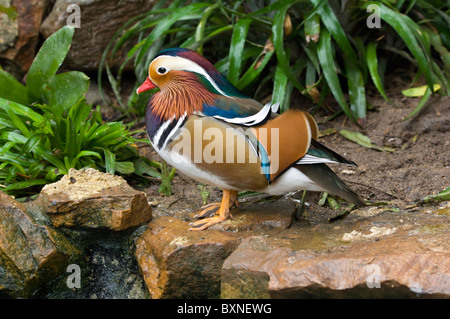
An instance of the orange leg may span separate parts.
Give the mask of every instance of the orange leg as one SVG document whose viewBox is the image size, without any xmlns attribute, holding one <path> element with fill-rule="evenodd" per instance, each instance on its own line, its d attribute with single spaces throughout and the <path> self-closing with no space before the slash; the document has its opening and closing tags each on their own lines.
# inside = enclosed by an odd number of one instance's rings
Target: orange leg
<svg viewBox="0 0 450 319">
<path fill-rule="evenodd" d="M 223 193 L 222 201 L 218 210 L 217 211 L 215 216 L 208 218 L 189 224 L 194 227 L 189 230 L 203 230 L 213 225 L 232 218 L 231 214 L 229 212 L 231 207 L 235 204 L 237 205 L 238 203 L 237 191 L 224 190 Z M 218 206 L 218 203 L 208 205 L 200 212 L 195 216 L 207 216 L 211 210 Z"/>
</svg>

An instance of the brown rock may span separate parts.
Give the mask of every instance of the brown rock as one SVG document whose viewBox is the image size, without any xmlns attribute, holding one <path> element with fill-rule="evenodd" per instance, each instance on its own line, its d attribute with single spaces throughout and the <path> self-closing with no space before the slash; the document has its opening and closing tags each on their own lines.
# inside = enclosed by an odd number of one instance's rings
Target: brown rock
<svg viewBox="0 0 450 319">
<path fill-rule="evenodd" d="M 312 244 L 315 249 L 304 249 L 296 250 L 292 242 L 278 238 L 255 237 L 244 240 L 240 245 L 224 262 L 222 270 L 221 298 L 370 298 L 434 296 L 439 297 L 450 297 L 450 246 L 448 242 L 449 228 L 446 227 L 424 233 L 422 228 L 410 229 L 400 229 L 385 227 L 371 227 L 370 233 L 356 231 L 342 234 L 341 242 L 331 249 L 329 245 L 318 247 Z"/>
<path fill-rule="evenodd" d="M 136 242 L 136 256 L 140 270 L 152 298 L 218 298 L 220 294 L 220 284 L 221 268 L 224 261 L 244 238 L 263 232 L 269 234 L 288 228 L 295 212 L 295 205 L 286 200 L 279 200 L 274 202 L 257 205 L 253 205 L 232 211 L 234 219 L 202 231 L 189 231 L 189 222 L 187 217 L 183 220 L 177 217 L 162 216 L 154 220 L 149 224 L 147 229 Z"/>
<path fill-rule="evenodd" d="M 133 0 L 114 1 L 106 0 L 74 0 L 70 1 L 64 0 L 57 0 L 54 5 L 52 10 L 42 24 L 41 31 L 45 38 L 46 38 L 65 25 L 69 16 L 74 12 L 66 11 L 69 4 L 77 4 L 80 8 L 80 18 L 81 28 L 76 29 L 72 43 L 71 48 L 65 61 L 65 65 L 69 68 L 78 70 L 89 71 L 98 69 L 100 60 L 103 53 L 109 42 L 117 30 L 121 27 L 130 19 L 144 12 L 151 10 L 155 0 L 141 0 L 137 1 Z M 134 43 L 130 43 L 129 47 L 117 53 L 115 60 L 109 62 L 110 67 L 119 67 L 124 60 L 125 55 Z"/>
<path fill-rule="evenodd" d="M 13 0 L 11 4 L 17 11 L 16 23 L 18 24 L 18 35 L 13 46 L 0 54 L 0 58 L 8 59 L 10 63 L 14 63 L 24 74 L 27 71 L 31 64 L 37 51 L 38 38 L 39 34 L 39 29 L 48 5 L 49 0 Z"/>
<path fill-rule="evenodd" d="M 4 294 L 13 297 L 25 297 L 29 295 L 42 284 L 49 280 L 66 271 L 66 267 L 80 256 L 80 251 L 72 245 L 62 236 L 47 226 L 36 224 L 27 214 L 23 205 L 0 191 L 0 296 Z"/>
<path fill-rule="evenodd" d="M 86 169 L 78 170 L 72 169 L 60 181 L 47 185 L 43 188 L 36 201 L 41 207 L 44 213 L 50 217 L 54 227 L 64 226 L 69 227 L 78 226 L 90 228 L 107 228 L 118 231 L 139 225 L 152 219 L 152 211 L 145 193 L 137 191 L 130 187 L 123 178 L 118 176 L 99 172 L 93 169 Z"/>
</svg>

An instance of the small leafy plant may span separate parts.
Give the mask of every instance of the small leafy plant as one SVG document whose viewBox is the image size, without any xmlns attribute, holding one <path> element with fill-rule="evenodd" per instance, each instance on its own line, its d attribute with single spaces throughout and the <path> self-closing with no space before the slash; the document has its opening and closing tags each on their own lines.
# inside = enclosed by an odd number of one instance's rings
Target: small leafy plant
<svg viewBox="0 0 450 319">
<path fill-rule="evenodd" d="M 28 72 L 25 87 L 8 73 L 0 69 L 0 189 L 9 194 L 22 196 L 34 194 L 44 185 L 58 179 L 72 168 L 77 169 L 91 167 L 111 173 L 150 175 L 161 179 L 161 174 L 151 162 L 139 156 L 134 143 L 138 141 L 126 125 L 120 122 L 103 123 L 99 110 L 86 102 L 85 95 L 89 87 L 89 78 L 82 72 L 73 71 L 56 74 L 68 52 L 75 28 L 66 26 L 57 31 L 43 43 Z"/>
</svg>

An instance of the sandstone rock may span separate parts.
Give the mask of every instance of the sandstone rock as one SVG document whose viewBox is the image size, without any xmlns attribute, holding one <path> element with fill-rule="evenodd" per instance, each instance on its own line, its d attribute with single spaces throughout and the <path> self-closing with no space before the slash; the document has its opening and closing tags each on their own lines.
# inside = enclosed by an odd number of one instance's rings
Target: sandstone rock
<svg viewBox="0 0 450 319">
<path fill-rule="evenodd" d="M 78 226 L 90 228 L 106 228 L 118 231 L 139 225 L 152 219 L 152 211 L 145 193 L 137 191 L 130 187 L 122 177 L 104 173 L 91 169 L 78 170 L 72 169 L 60 181 L 45 186 L 36 200 L 43 212 L 49 216 L 54 227 L 64 226 L 69 227 Z"/>
<path fill-rule="evenodd" d="M 260 205 L 251 205 L 231 212 L 234 216 L 233 220 L 227 221 L 203 231 L 189 231 L 189 220 L 188 216 L 183 220 L 178 217 L 165 216 L 157 218 L 150 223 L 147 230 L 136 240 L 136 250 L 135 255 L 142 275 L 152 298 L 218 298 L 220 294 L 220 288 L 221 268 L 224 261 L 244 238 L 255 235 L 260 232 L 271 234 L 289 227 L 295 212 L 295 205 L 286 200 L 279 200 L 271 203 Z"/>
<path fill-rule="evenodd" d="M 80 9 L 80 20 L 81 28 L 77 29 L 74 35 L 71 47 L 76 49 L 69 51 L 65 64 L 69 68 L 86 71 L 97 70 L 103 52 L 117 30 L 122 26 L 130 19 L 144 12 L 151 10 L 154 0 L 125 0 L 121 1 L 99 0 L 57 0 L 54 5 L 51 11 L 42 24 L 41 31 L 45 38 L 49 36 L 66 24 L 70 15 L 74 13 L 70 9 L 67 13 L 67 7 L 71 4 L 78 5 Z M 131 42 L 129 47 L 116 54 L 116 59 L 110 62 L 110 67 L 118 67 L 124 60 L 126 53 L 134 44 Z"/>
<path fill-rule="evenodd" d="M 14 28 L 14 24 L 18 26 L 18 33 L 15 39 L 15 41 L 8 46 L 5 51 L 0 54 L 0 58 L 6 59 L 10 65 L 13 64 L 23 73 L 27 71 L 31 64 L 37 51 L 37 47 L 39 34 L 39 29 L 48 5 L 49 0 L 14 0 L 10 3 L 17 11 L 16 21 L 9 24 L 9 28 Z M 7 70 L 16 73 L 15 70 Z M 0 29 L 4 29 L 2 26 Z"/>
<path fill-rule="evenodd" d="M 305 234 L 298 232 L 294 234 L 292 229 L 277 236 L 266 238 L 259 236 L 246 239 L 239 246 L 225 261 L 222 268 L 221 291 L 221 298 L 383 298 L 450 297 L 450 245 L 448 241 L 450 230 L 447 216 L 437 214 L 384 212 L 383 214 L 358 219 L 357 213 L 348 220 L 344 221 L 338 226 L 318 225 L 309 230 L 305 227 Z M 349 232 L 349 226 L 356 228 Z"/>
<path fill-rule="evenodd" d="M 27 297 L 42 284 L 64 272 L 69 264 L 78 258 L 80 252 L 62 236 L 48 226 L 36 224 L 27 214 L 23 205 L 0 191 L 0 296 L 19 297 Z"/>
</svg>

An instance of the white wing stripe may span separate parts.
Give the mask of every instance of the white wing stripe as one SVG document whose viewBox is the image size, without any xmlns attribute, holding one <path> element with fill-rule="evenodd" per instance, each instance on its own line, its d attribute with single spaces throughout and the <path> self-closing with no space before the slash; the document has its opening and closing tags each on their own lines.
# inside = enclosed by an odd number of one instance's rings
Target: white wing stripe
<svg viewBox="0 0 450 319">
<path fill-rule="evenodd" d="M 278 111 L 279 103 L 272 104 L 268 103 L 259 111 L 259 112 L 253 115 L 246 117 L 244 117 L 228 118 L 216 115 L 217 116 L 213 116 L 214 118 L 222 120 L 229 123 L 236 124 L 240 124 L 248 126 L 252 126 L 261 122 L 266 119 L 269 112 L 274 112 Z"/>
<path fill-rule="evenodd" d="M 298 164 L 308 164 L 327 163 L 331 163 L 342 164 L 340 162 L 325 158 L 318 157 L 306 154 L 300 160 L 295 163 Z"/>
</svg>

